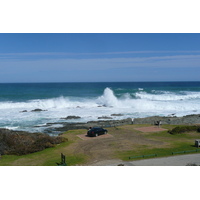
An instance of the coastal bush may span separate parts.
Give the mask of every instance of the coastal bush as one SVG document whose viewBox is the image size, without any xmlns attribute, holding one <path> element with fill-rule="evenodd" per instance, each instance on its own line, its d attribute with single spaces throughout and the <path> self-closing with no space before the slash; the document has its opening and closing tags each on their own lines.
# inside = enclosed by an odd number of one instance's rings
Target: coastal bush
<svg viewBox="0 0 200 200">
<path fill-rule="evenodd" d="M 5 129 L 0 129 L 0 154 L 5 155 L 3 154 L 12 155 L 23 155 L 43 150 L 46 148 L 52 147 L 67 140 L 68 139 L 59 136 L 57 137 L 52 137 L 46 134 L 38 133 L 32 133 L 17 131 L 13 131 Z"/>
<path fill-rule="evenodd" d="M 200 127 L 195 125 L 191 126 L 187 125 L 189 126 L 178 126 L 174 128 L 173 129 L 168 131 L 169 133 L 173 135 L 180 134 L 192 131 L 200 132 Z"/>
</svg>

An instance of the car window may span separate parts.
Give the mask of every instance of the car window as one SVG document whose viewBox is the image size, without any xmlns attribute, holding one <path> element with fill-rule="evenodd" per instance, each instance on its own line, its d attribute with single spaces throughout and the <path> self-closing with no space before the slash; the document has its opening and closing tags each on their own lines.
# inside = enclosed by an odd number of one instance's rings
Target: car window
<svg viewBox="0 0 200 200">
<path fill-rule="evenodd" d="M 96 131 L 101 130 L 101 128 L 93 128 L 90 130 Z"/>
</svg>

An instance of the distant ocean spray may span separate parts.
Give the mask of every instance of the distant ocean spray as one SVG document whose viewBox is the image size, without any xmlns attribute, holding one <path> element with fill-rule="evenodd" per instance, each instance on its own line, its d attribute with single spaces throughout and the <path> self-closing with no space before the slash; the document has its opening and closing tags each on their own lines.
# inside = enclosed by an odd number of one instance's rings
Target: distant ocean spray
<svg viewBox="0 0 200 200">
<path fill-rule="evenodd" d="M 129 117 L 134 118 L 152 116 L 156 115 L 163 116 L 173 115 L 180 116 L 191 114 L 196 114 L 200 113 L 200 82 L 124 82 L 108 83 L 102 82 L 104 83 L 24 83 L 0 84 L 0 127 L 9 129 L 31 131 L 29 132 L 43 131 L 40 126 L 47 123 L 64 122 L 67 120 L 61 119 L 72 115 L 81 117 L 82 118 L 68 120 L 68 122 L 84 122 L 96 120 L 100 117 L 105 116 L 114 118 L 113 120 L 128 118 Z M 40 109 L 45 110 L 40 112 L 30 112 L 35 109 Z M 110 116 L 113 114 L 121 114 L 121 116 Z"/>
</svg>

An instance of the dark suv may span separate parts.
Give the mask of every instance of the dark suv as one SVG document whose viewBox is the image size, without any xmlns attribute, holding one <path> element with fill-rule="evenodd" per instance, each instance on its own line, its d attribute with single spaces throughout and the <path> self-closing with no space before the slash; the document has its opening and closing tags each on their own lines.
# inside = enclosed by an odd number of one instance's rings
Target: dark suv
<svg viewBox="0 0 200 200">
<path fill-rule="evenodd" d="M 92 136 L 93 138 L 93 136 L 97 137 L 98 135 L 107 134 L 108 131 L 105 129 L 97 127 L 95 127 L 91 128 L 90 130 L 88 130 L 87 134 L 88 136 Z"/>
</svg>

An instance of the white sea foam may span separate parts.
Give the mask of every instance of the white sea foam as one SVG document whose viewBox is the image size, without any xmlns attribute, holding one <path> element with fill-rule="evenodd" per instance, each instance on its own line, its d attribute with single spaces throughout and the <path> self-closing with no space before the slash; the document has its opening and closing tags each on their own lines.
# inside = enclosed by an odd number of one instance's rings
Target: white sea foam
<svg viewBox="0 0 200 200">
<path fill-rule="evenodd" d="M 155 115 L 168 115 L 174 113 L 178 116 L 195 113 L 200 113 L 200 92 L 182 92 L 176 93 L 165 91 L 152 91 L 148 93 L 142 90 L 133 94 L 126 93 L 121 95 L 121 97 L 117 97 L 112 89 L 106 88 L 101 96 L 94 98 L 73 98 L 61 97 L 49 99 L 40 99 L 23 102 L 0 102 L 0 127 L 10 127 L 34 131 L 32 130 L 38 131 L 38 128 L 34 128 L 35 125 L 45 124 L 49 122 L 56 122 L 63 121 L 62 118 L 72 115 L 80 116 L 82 119 L 70 120 L 73 122 L 84 122 L 93 120 L 97 120 L 101 116 L 109 116 L 115 113 L 120 113 L 124 116 L 112 117 L 115 119 L 120 119 L 130 117 L 143 117 Z M 37 112 L 30 112 L 37 108 L 47 111 Z M 20 112 L 24 110 L 28 112 Z"/>
<path fill-rule="evenodd" d="M 136 98 L 142 99 L 153 100 L 161 101 L 165 100 L 166 101 L 183 100 L 200 99 L 200 93 L 198 92 L 185 92 L 181 94 L 174 93 L 170 92 L 164 92 L 161 94 L 152 94 L 144 92 L 138 92 L 135 94 Z"/>
<path fill-rule="evenodd" d="M 83 100 L 79 101 L 73 101 L 63 97 L 58 97 L 60 98 L 44 99 L 40 99 L 24 102 L 0 102 L 0 109 L 32 109 L 36 108 L 45 109 L 51 109 L 56 108 L 54 109 L 65 108 L 80 107 L 89 105 L 88 104 L 88 100 L 84 102 Z M 90 102 L 90 106 L 91 104 L 93 102 Z M 93 106 L 95 106 L 95 101 L 94 104 Z"/>
<path fill-rule="evenodd" d="M 11 126 L 4 126 L 6 127 L 2 127 L 0 128 L 4 128 L 12 130 L 16 130 L 20 127 L 18 126 L 13 127 Z"/>
</svg>

